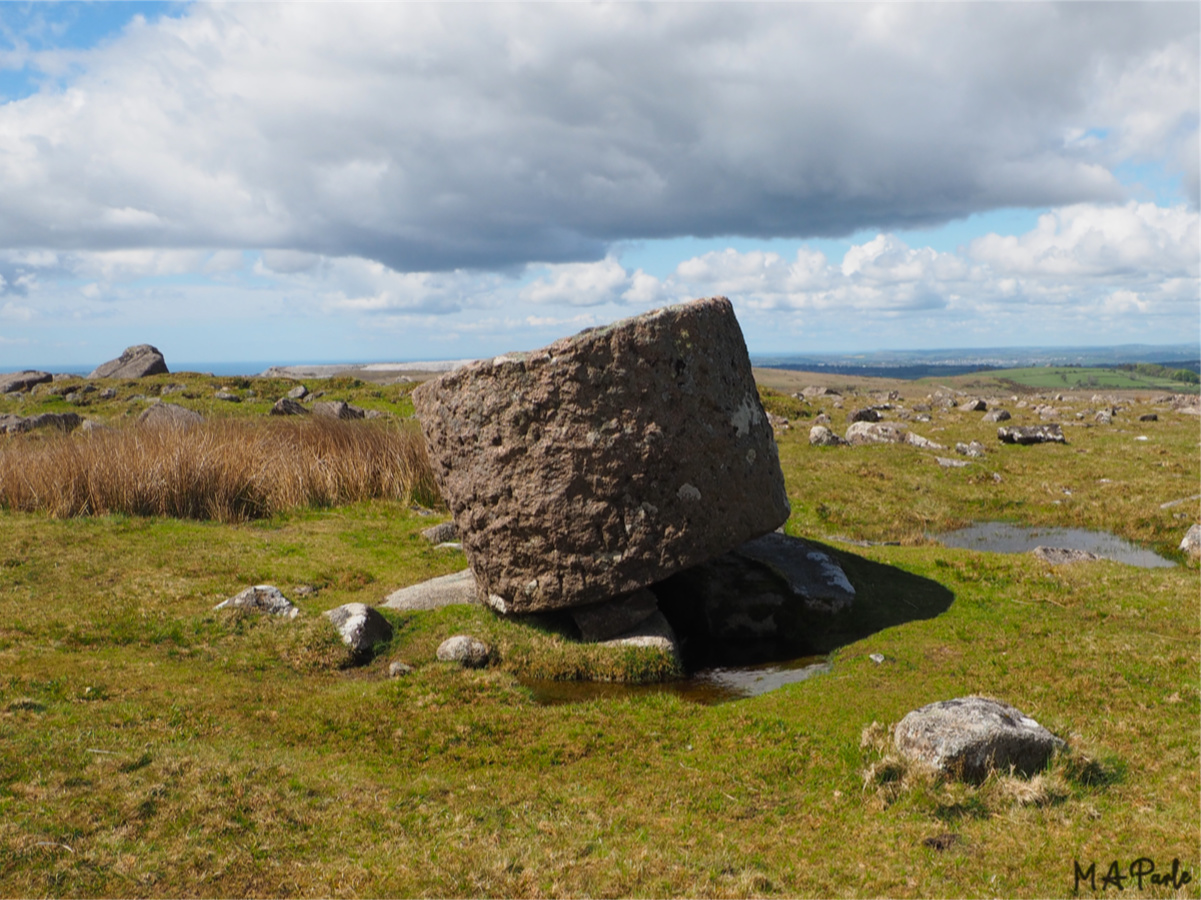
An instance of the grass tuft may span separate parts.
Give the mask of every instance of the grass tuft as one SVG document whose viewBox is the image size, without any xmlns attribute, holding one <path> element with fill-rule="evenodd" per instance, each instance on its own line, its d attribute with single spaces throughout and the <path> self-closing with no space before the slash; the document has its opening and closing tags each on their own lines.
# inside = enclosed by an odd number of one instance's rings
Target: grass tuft
<svg viewBox="0 0 1201 900">
<path fill-rule="evenodd" d="M 130 425 L 71 435 L 59 433 L 11 436 L 0 448 L 0 508 L 29 512 L 43 511 L 57 518 L 118 514 L 242 522 L 301 507 L 322 508 L 370 499 L 393 499 L 435 506 L 439 501 L 421 434 L 415 425 L 313 418 L 302 420 L 214 420 L 188 428 Z"/>
</svg>

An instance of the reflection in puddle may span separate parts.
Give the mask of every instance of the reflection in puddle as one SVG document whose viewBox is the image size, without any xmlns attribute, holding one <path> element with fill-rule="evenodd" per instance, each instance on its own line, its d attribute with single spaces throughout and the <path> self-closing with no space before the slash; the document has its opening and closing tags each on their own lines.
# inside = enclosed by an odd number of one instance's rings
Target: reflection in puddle
<svg viewBox="0 0 1201 900">
<path fill-rule="evenodd" d="M 807 657 L 791 661 L 740 667 L 724 667 L 699 670 L 686 679 L 671 682 L 637 685 L 614 683 L 522 679 L 522 684 L 531 690 L 536 701 L 541 704 L 550 705 L 605 699 L 622 699 L 653 694 L 672 694 L 688 701 L 710 705 L 751 697 L 830 671 L 832 665 L 823 657 Z"/>
<path fill-rule="evenodd" d="M 1175 563 L 1139 546 L 1107 532 L 1070 528 L 1033 528 L 1001 522 L 985 522 L 939 536 L 938 540 L 948 547 L 1000 553 L 1019 553 L 1031 551 L 1037 546 L 1052 547 L 1086 551 L 1116 561 L 1143 568 L 1172 567 Z"/>
</svg>

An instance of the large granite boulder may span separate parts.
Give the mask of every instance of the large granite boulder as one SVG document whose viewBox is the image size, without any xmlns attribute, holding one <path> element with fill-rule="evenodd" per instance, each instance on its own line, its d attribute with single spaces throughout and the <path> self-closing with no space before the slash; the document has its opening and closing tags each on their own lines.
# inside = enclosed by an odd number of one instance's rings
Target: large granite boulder
<svg viewBox="0 0 1201 900">
<path fill-rule="evenodd" d="M 759 400 L 742 334 L 728 299 L 712 298 L 670 307 L 566 338 L 536 352 L 503 356 L 469 365 L 417 387 L 412 398 L 429 446 L 432 467 L 486 601 L 499 612 L 514 614 L 587 605 L 634 591 L 776 528 L 788 518 L 789 507 L 772 430 Z"/>
<path fill-rule="evenodd" d="M 169 373 L 163 356 L 158 349 L 148 344 L 130 346 L 117 359 L 111 360 L 99 366 L 89 374 L 88 378 L 138 378 L 151 375 Z"/>
<path fill-rule="evenodd" d="M 993 770 L 1006 773 L 1011 767 L 1022 775 L 1030 775 L 1044 767 L 1054 751 L 1065 746 L 1065 742 L 1011 705 L 990 698 L 970 696 L 930 704 L 907 714 L 895 728 L 894 738 L 897 749 L 906 756 L 968 781 L 980 782 Z"/>
<path fill-rule="evenodd" d="M 38 384 L 50 382 L 54 379 L 51 373 L 32 370 L 26 370 L 21 372 L 0 375 L 0 394 L 28 390 Z"/>
</svg>

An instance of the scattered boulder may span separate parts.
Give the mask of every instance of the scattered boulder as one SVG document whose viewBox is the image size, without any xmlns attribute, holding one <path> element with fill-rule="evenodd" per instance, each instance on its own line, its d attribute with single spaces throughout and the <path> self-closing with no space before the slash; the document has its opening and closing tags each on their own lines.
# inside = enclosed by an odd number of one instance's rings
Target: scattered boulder
<svg viewBox="0 0 1201 900">
<path fill-rule="evenodd" d="M 165 396 L 176 393 L 181 393 L 187 391 L 187 386 L 179 383 L 170 383 L 162 386 L 160 390 L 160 396 Z"/>
<path fill-rule="evenodd" d="M 342 401 L 320 401 L 312 404 L 312 414 L 337 419 L 363 419 L 365 414 L 362 409 Z"/>
<path fill-rule="evenodd" d="M 863 422 L 879 422 L 882 418 L 879 411 L 874 408 L 869 407 L 867 408 L 853 410 L 848 414 L 847 419 L 848 423 Z"/>
<path fill-rule="evenodd" d="M 151 375 L 169 373 L 163 356 L 156 348 L 148 344 L 130 346 L 117 359 L 111 360 L 99 366 L 89 374 L 88 378 L 139 378 Z"/>
<path fill-rule="evenodd" d="M 987 403 L 982 399 L 970 399 L 958 405 L 958 410 L 964 412 L 974 412 L 987 410 Z"/>
<path fill-rule="evenodd" d="M 785 417 L 779 416 L 767 411 L 766 415 L 769 423 L 774 430 L 786 431 L 791 429 L 789 420 Z"/>
<path fill-rule="evenodd" d="M 306 386 L 301 384 L 290 389 L 285 397 L 295 400 L 302 400 L 307 396 L 309 392 Z"/>
<path fill-rule="evenodd" d="M 296 400 L 290 397 L 282 397 L 275 403 L 270 411 L 270 415 L 305 415 L 309 414 L 309 410 Z"/>
<path fill-rule="evenodd" d="M 1037 546 L 1030 552 L 1038 558 L 1052 565 L 1059 565 L 1098 560 L 1105 557 L 1087 551 L 1076 549 L 1053 547 Z"/>
<path fill-rule="evenodd" d="M 221 401 L 238 403 L 242 402 L 242 398 L 237 394 L 225 388 L 219 390 L 214 394 L 214 398 Z"/>
<path fill-rule="evenodd" d="M 1053 752 L 1066 746 L 1065 742 L 1011 705 L 986 697 L 970 696 L 933 703 L 907 714 L 895 728 L 894 739 L 898 750 L 907 757 L 964 780 L 979 783 L 992 771 L 1007 772 L 1010 768 L 1027 777 L 1044 767 Z"/>
<path fill-rule="evenodd" d="M 1097 412 L 1094 419 L 1096 423 L 1106 425 L 1112 424 L 1112 412 L 1106 410 L 1102 410 Z"/>
<path fill-rule="evenodd" d="M 1201 554 L 1201 525 L 1195 523 L 1189 529 L 1182 540 L 1179 549 L 1191 555 L 1197 555 Z"/>
<path fill-rule="evenodd" d="M 908 432 L 903 426 L 885 422 L 861 422 L 853 422 L 848 428 L 845 435 L 845 442 L 856 446 L 869 444 L 888 443 L 905 443 Z"/>
<path fill-rule="evenodd" d="M 452 511 L 466 553 L 490 605 L 500 613 L 515 614 L 588 605 L 646 586 L 776 528 L 788 518 L 789 506 L 772 430 L 759 400 L 742 334 L 728 299 L 712 298 L 669 307 L 566 338 L 536 352 L 498 357 L 468 365 L 418 387 L 412 397 L 425 434 L 436 479 Z"/>
<path fill-rule="evenodd" d="M 456 541 L 458 537 L 458 533 L 454 521 L 446 521 L 425 529 L 421 531 L 421 536 L 427 541 L 432 544 L 439 544 Z"/>
<path fill-rule="evenodd" d="M 448 662 L 457 662 L 467 668 L 481 668 L 487 665 L 490 655 L 490 650 L 485 643 L 470 635 L 455 635 L 442 642 L 436 650 L 436 656 L 438 660 Z"/>
<path fill-rule="evenodd" d="M 389 666 L 388 672 L 390 678 L 400 678 L 412 673 L 413 668 L 401 661 L 397 660 L 392 662 Z"/>
<path fill-rule="evenodd" d="M 941 467 L 950 468 L 959 468 L 968 466 L 970 464 L 965 460 L 961 460 L 936 456 L 935 458 L 937 462 Z"/>
<path fill-rule="evenodd" d="M 283 616 L 292 619 L 299 615 L 299 610 L 274 585 L 257 585 L 246 589 L 217 605 L 214 609 L 218 610 L 227 608 L 261 612 L 273 615 Z"/>
<path fill-rule="evenodd" d="M 1148 413 L 1139 416 L 1138 421 L 1141 422 L 1158 422 L 1158 417 L 1156 413 Z"/>
<path fill-rule="evenodd" d="M 388 596 L 382 605 L 386 608 L 405 611 L 416 611 L 436 609 L 452 605 L 471 605 L 479 602 L 477 584 L 474 575 L 469 568 L 460 572 L 438 577 L 395 591 Z"/>
<path fill-rule="evenodd" d="M 819 424 L 814 426 L 810 429 L 809 436 L 809 443 L 814 446 L 834 446 L 845 445 L 847 442 L 826 426 L 827 425 Z"/>
<path fill-rule="evenodd" d="M 1002 443 L 1026 445 L 1050 442 L 1066 443 L 1061 426 L 1057 424 L 1029 426 L 1004 426 L 998 429 L 998 438 Z"/>
<path fill-rule="evenodd" d="M 943 449 L 942 445 L 928 439 L 913 432 L 908 432 L 905 436 L 905 442 L 911 445 L 924 449 Z"/>
<path fill-rule="evenodd" d="M 1002 408 L 995 408 L 987 412 L 981 419 L 986 422 L 994 422 L 1007 421 L 1011 419 L 1011 414 L 1006 410 Z"/>
<path fill-rule="evenodd" d="M 814 386 L 807 386 L 801 392 L 799 396 L 804 399 L 809 399 L 832 396 L 839 396 L 836 390 L 828 387 Z"/>
<path fill-rule="evenodd" d="M 632 630 L 658 611 L 658 599 L 650 590 L 644 588 L 599 604 L 573 608 L 569 611 L 581 634 L 582 639 L 588 643 L 609 640 Z"/>
<path fill-rule="evenodd" d="M 108 400 L 115 399 L 117 395 L 116 389 L 109 387 L 111 388 L 106 388 L 100 391 L 99 398 L 103 400 Z"/>
<path fill-rule="evenodd" d="M 201 414 L 176 404 L 159 402 L 146 408 L 137 418 L 138 423 L 158 427 L 190 427 L 201 423 L 205 420 Z"/>
<path fill-rule="evenodd" d="M 376 645 L 392 640 L 393 627 L 377 610 L 362 603 L 349 603 L 328 611 L 324 613 L 337 629 L 343 641 L 357 658 L 361 659 L 369 656 Z"/>
<path fill-rule="evenodd" d="M 0 375 L 0 393 L 5 394 L 30 390 L 36 385 L 53 381 L 54 376 L 50 373 L 33 370 L 25 370 L 21 372 Z"/>
<path fill-rule="evenodd" d="M 14 414 L 0 414 L 0 433 L 18 433 L 25 432 L 40 428 L 55 428 L 65 432 L 69 432 L 80 426 L 83 420 L 77 413 L 43 413 L 25 418 Z"/>
<path fill-rule="evenodd" d="M 986 456 L 987 451 L 985 447 L 982 443 L 973 440 L 969 443 L 964 443 L 960 442 L 955 445 L 955 452 L 964 455 L 975 458 L 981 458 Z"/>
</svg>

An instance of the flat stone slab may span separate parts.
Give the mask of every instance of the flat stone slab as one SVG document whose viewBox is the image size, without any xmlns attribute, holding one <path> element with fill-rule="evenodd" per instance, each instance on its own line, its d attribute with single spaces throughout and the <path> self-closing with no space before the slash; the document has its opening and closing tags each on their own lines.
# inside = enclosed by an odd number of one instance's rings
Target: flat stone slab
<svg viewBox="0 0 1201 900">
<path fill-rule="evenodd" d="M 671 656 L 679 662 L 680 656 L 679 647 L 674 630 L 661 612 L 656 612 L 634 628 L 611 639 L 599 643 L 603 646 L 616 647 L 639 647 L 655 649 Z"/>
<path fill-rule="evenodd" d="M 970 696 L 933 703 L 907 714 L 896 727 L 894 737 L 897 749 L 906 756 L 968 781 L 980 782 L 992 771 L 1006 772 L 1012 767 L 1020 774 L 1028 776 L 1044 767 L 1055 750 L 1066 746 L 1064 741 L 1011 705 L 991 698 Z"/>
<path fill-rule="evenodd" d="M 1105 558 L 1097 554 L 1083 550 L 1057 547 L 1037 546 L 1030 552 L 1035 556 L 1053 565 L 1061 565 L 1082 562 L 1099 560 Z"/>
<path fill-rule="evenodd" d="M 479 602 L 477 582 L 470 568 L 462 571 L 428 580 L 396 591 L 389 595 L 381 605 L 386 608 L 405 611 L 420 611 L 431 610 L 453 605 L 472 605 Z"/>
<path fill-rule="evenodd" d="M 639 589 L 778 527 L 790 513 L 772 429 L 758 397 L 742 335 L 729 300 L 713 298 L 666 308 L 566 338 L 533 353 L 508 355 L 470 365 L 416 388 L 412 397 L 429 446 L 433 469 L 485 598 L 499 613 L 516 614 L 587 605 Z"/>
</svg>

